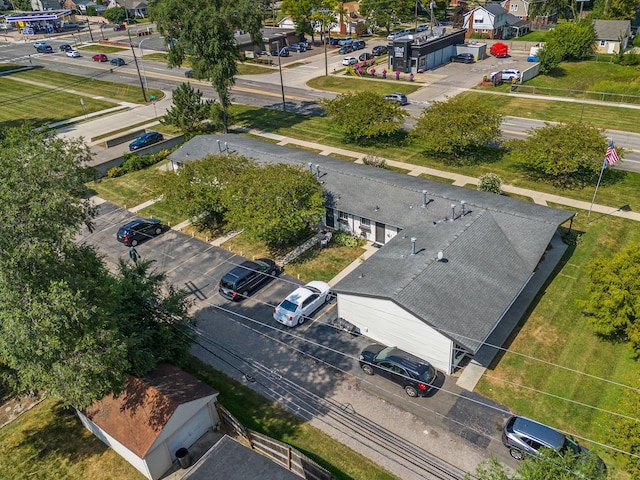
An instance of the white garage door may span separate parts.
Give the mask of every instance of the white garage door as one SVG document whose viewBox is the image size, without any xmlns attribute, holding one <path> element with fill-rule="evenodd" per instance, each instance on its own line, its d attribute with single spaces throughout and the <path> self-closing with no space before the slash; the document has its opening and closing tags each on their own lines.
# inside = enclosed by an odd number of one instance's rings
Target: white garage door
<svg viewBox="0 0 640 480">
<path fill-rule="evenodd" d="M 180 448 L 188 448 L 200 438 L 208 429 L 211 425 L 211 421 L 207 405 L 204 405 L 198 412 L 179 429 L 167 440 L 167 444 L 172 460 L 175 460 L 175 453 Z"/>
</svg>

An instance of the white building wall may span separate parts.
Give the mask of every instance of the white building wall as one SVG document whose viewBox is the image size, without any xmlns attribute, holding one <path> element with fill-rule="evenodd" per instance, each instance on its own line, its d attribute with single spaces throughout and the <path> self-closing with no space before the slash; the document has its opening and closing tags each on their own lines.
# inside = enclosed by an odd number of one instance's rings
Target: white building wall
<svg viewBox="0 0 640 480">
<path fill-rule="evenodd" d="M 159 477 L 153 477 L 148 467 L 146 462 L 131 451 L 114 438 L 109 435 L 96 425 L 82 413 L 78 411 L 77 414 L 84 426 L 103 442 L 117 453 L 150 480 L 155 480 Z M 163 473 L 170 467 L 168 467 L 161 473 Z"/>
<path fill-rule="evenodd" d="M 448 374 L 452 373 L 453 345 L 452 341 L 408 312 L 389 300 L 343 294 L 337 294 L 338 315 L 358 327 L 362 334 L 378 342 L 388 346 L 395 346 L 428 361 L 436 368 Z"/>
<path fill-rule="evenodd" d="M 144 459 L 150 474 L 149 478 L 156 480 L 160 479 L 164 474 L 166 472 L 172 467 L 173 459 L 165 445 L 163 445 L 150 451 Z"/>
<path fill-rule="evenodd" d="M 189 422 L 191 418 L 200 413 L 203 408 L 210 402 L 216 402 L 217 394 L 198 399 L 181 405 L 177 408 L 150 449 L 151 450 L 171 437 L 179 430 L 184 428 L 185 424 Z M 216 418 L 212 418 L 208 412 L 206 416 L 202 416 L 203 421 L 207 422 L 205 430 L 210 427 L 217 424 L 219 420 L 216 412 Z M 191 445 L 181 445 L 181 447 L 187 448 Z"/>
</svg>

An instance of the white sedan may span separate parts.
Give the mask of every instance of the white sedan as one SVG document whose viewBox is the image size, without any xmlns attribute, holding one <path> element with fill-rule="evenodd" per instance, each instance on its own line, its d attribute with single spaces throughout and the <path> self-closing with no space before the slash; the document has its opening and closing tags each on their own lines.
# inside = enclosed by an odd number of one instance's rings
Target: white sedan
<svg viewBox="0 0 640 480">
<path fill-rule="evenodd" d="M 74 57 L 72 58 L 81 57 L 80 52 L 74 49 L 67 51 L 66 54 L 67 57 Z"/>
<path fill-rule="evenodd" d="M 300 287 L 286 297 L 279 305 L 274 308 L 273 318 L 280 323 L 292 327 L 303 324 L 305 319 L 326 303 L 330 287 L 327 283 L 320 281 L 312 281 L 302 287 Z"/>
<path fill-rule="evenodd" d="M 342 62 L 343 65 L 348 66 L 357 63 L 357 59 L 354 57 L 345 57 Z"/>
</svg>

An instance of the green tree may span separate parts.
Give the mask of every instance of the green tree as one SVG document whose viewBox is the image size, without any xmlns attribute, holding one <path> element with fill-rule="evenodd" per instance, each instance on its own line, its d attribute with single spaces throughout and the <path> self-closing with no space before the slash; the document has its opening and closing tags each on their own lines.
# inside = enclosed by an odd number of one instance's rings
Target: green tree
<svg viewBox="0 0 640 480">
<path fill-rule="evenodd" d="M 625 471 L 629 473 L 634 480 L 640 478 L 640 422 L 634 419 L 619 417 L 617 418 L 614 428 L 609 429 L 609 437 L 610 443 L 622 451 L 630 453 L 631 455 L 624 453 L 614 451 L 613 455 L 619 460 Z M 640 395 L 637 391 L 637 386 L 635 391 L 630 389 L 626 390 L 626 394 L 621 400 L 621 411 L 630 412 L 640 412 Z"/>
<path fill-rule="evenodd" d="M 320 222 L 325 212 L 323 193 L 322 188 L 317 179 L 312 173 L 299 167 L 284 164 L 257 166 L 245 169 L 239 177 L 234 190 L 228 189 L 224 191 L 226 198 L 225 202 L 227 210 L 224 218 L 231 230 L 243 229 L 248 236 L 264 241 L 269 248 L 276 248 L 291 244 L 295 241 L 312 226 Z"/>
<path fill-rule="evenodd" d="M 390 137 L 398 132 L 402 125 L 404 116 L 408 114 L 399 104 L 385 100 L 382 96 L 371 91 L 364 91 L 354 94 L 341 94 L 332 100 L 324 100 L 321 105 L 337 130 L 341 132 L 346 141 L 357 143 L 362 143 L 368 140 Z"/>
<path fill-rule="evenodd" d="M 182 65 L 186 59 L 190 58 L 194 79 L 209 79 L 218 95 L 222 116 L 223 129 L 226 134 L 230 122 L 227 114 L 231 101 L 231 88 L 235 82 L 235 76 L 237 72 L 237 62 L 240 58 L 239 48 L 235 40 L 235 33 L 237 29 L 248 32 L 256 44 L 263 42 L 260 30 L 262 18 L 260 12 L 252 0 L 208 0 L 204 2 L 197 0 L 154 0 L 149 5 L 150 17 L 157 25 L 159 32 L 167 38 L 171 45 L 168 54 L 168 66 L 173 67 Z"/>
<path fill-rule="evenodd" d="M 595 181 L 602 167 L 607 146 L 607 141 L 603 132 L 598 128 L 579 122 L 566 123 L 568 124 L 547 125 L 541 128 L 533 130 L 528 138 L 507 141 L 507 146 L 511 149 L 510 154 L 511 158 L 533 177 L 550 182 L 560 187 L 571 187 L 588 183 Z"/>
<path fill-rule="evenodd" d="M 202 94 L 199 90 L 195 89 L 188 83 L 182 83 L 173 92 L 173 106 L 166 113 L 161 122 L 162 124 L 175 126 L 184 134 L 186 139 L 190 138 L 204 131 L 206 126 L 202 122 L 209 117 L 211 110 L 211 101 L 202 101 Z"/>
<path fill-rule="evenodd" d="M 616 341 L 620 340 L 627 341 L 636 354 L 640 356 L 640 288 L 640 245 L 636 243 L 631 243 L 621 251 L 612 255 L 597 257 L 588 264 L 586 270 L 589 280 L 587 287 L 588 298 L 580 303 L 581 308 L 597 334 Z"/>
<path fill-rule="evenodd" d="M 102 13 L 103 17 L 111 23 L 116 24 L 120 24 L 124 22 L 128 17 L 126 10 L 122 7 L 112 7 L 114 8 L 109 8 Z"/>
<path fill-rule="evenodd" d="M 559 55 L 562 60 L 583 60 L 592 56 L 594 51 L 596 35 L 593 23 L 589 20 L 583 20 L 579 22 L 569 22 L 557 25 L 554 29 L 549 32 L 546 38 L 544 49 L 549 49 Z"/>
<path fill-rule="evenodd" d="M 480 183 L 477 190 L 497 194 L 502 194 L 501 187 L 503 183 L 503 179 L 496 174 L 492 173 L 488 173 L 480 176 Z"/>
<path fill-rule="evenodd" d="M 578 456 L 570 453 L 560 456 L 554 451 L 542 449 L 541 454 L 534 457 L 526 457 L 517 468 L 515 474 L 510 473 L 508 469 L 502 465 L 492 456 L 475 470 L 474 477 L 478 480 L 574 480 L 578 478 L 587 478 L 595 480 L 604 480 L 608 478 L 606 471 L 602 469 L 602 464 L 598 457 L 592 454 Z M 471 480 L 471 475 L 467 474 L 466 479 Z"/>
<path fill-rule="evenodd" d="M 242 157 L 234 155 L 210 155 L 200 160 L 186 163 L 178 169 L 177 173 L 167 172 L 160 176 L 155 187 L 169 205 L 177 211 L 183 212 L 195 220 L 195 224 L 201 228 L 214 230 L 219 227 L 223 221 L 226 209 L 222 192 L 226 189 L 233 189 L 238 182 L 237 178 L 247 168 L 255 168 L 254 162 Z"/>
<path fill-rule="evenodd" d="M 549 45 L 545 44 L 543 47 L 538 50 L 537 57 L 540 64 L 540 73 L 544 74 L 548 74 L 554 69 L 558 67 L 562 59 L 562 52 L 560 52 L 557 45 Z"/>
<path fill-rule="evenodd" d="M 412 135 L 419 140 L 426 150 L 441 156 L 447 156 L 455 159 L 467 152 L 482 146 L 490 142 L 496 142 L 501 136 L 501 128 L 502 116 L 491 107 L 476 99 L 460 96 L 456 96 L 443 101 L 436 101 L 430 106 L 424 109 L 415 126 Z"/>
<path fill-rule="evenodd" d="M 315 33 L 314 28 L 316 24 L 314 17 L 314 13 L 324 8 L 326 2 L 323 0 L 283 0 L 280 7 L 283 12 L 292 18 L 296 25 L 296 33 L 301 35 L 306 34 L 310 34 L 313 43 Z"/>
<path fill-rule="evenodd" d="M 392 29 L 399 24 L 414 19 L 416 4 L 413 0 L 360 0 L 359 8 L 360 14 L 366 17 L 371 24 L 378 28 L 384 28 L 388 35 Z"/>
</svg>

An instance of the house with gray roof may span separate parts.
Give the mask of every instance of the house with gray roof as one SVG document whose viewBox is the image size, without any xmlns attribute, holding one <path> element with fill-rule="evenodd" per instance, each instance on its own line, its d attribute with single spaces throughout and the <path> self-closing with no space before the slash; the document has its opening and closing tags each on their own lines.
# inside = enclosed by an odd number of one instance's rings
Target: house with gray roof
<svg viewBox="0 0 640 480">
<path fill-rule="evenodd" d="M 169 156 L 176 170 L 182 164 L 213 154 L 238 154 L 261 162 L 297 165 L 315 175 L 325 190 L 326 208 L 325 227 L 344 230 L 364 238 L 380 249 L 335 285 L 338 315 L 357 327 L 360 333 L 380 343 L 396 346 L 429 361 L 437 368 L 451 374 L 465 356 L 475 355 L 532 278 L 559 226 L 573 217 L 572 213 L 503 196 L 487 193 L 342 160 L 237 135 L 201 135 L 193 138 Z"/>
<path fill-rule="evenodd" d="M 482 6 L 478 6 L 464 14 L 464 19 L 463 28 L 467 30 L 466 34 L 466 38 L 470 38 L 472 34 L 481 34 L 490 39 L 504 39 L 507 32 L 508 23 L 507 22 L 507 11 L 500 3 L 492 2 Z"/>
<path fill-rule="evenodd" d="M 593 21 L 596 34 L 595 49 L 596 53 L 602 53 L 609 54 L 618 53 L 622 47 L 622 51 L 626 50 L 629 41 L 631 37 L 631 20 L 598 20 Z"/>
</svg>

